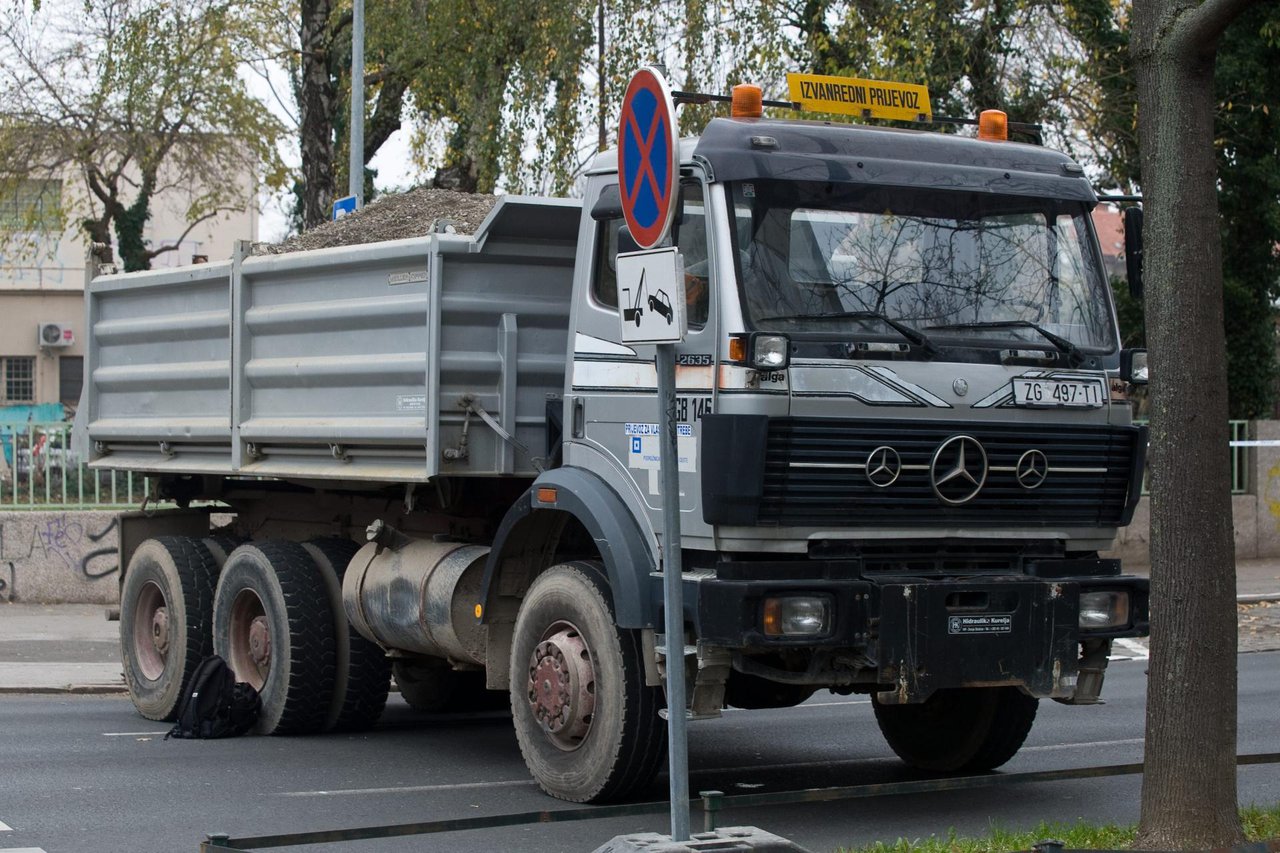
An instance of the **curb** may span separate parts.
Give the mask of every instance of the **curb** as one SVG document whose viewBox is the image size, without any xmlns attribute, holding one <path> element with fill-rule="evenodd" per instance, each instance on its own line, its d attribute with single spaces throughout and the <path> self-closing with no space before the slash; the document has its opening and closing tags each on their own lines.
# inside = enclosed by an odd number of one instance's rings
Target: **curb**
<svg viewBox="0 0 1280 853">
<path fill-rule="evenodd" d="M 51 695 L 55 694 L 90 695 L 119 695 L 128 693 L 127 688 L 123 683 L 118 685 L 90 684 L 72 684 L 61 686 L 0 686 L 0 695 Z"/>
<path fill-rule="evenodd" d="M 1236 599 L 1238 604 L 1246 604 L 1265 603 L 1280 602 L 1280 592 L 1274 592 L 1272 593 L 1266 593 L 1238 595 Z"/>
</svg>

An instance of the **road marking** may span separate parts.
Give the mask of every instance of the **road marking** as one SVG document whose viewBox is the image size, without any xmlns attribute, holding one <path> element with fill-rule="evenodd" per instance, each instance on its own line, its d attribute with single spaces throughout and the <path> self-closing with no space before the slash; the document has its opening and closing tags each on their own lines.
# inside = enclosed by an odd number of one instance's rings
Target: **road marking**
<svg viewBox="0 0 1280 853">
<path fill-rule="evenodd" d="M 838 701 L 827 702 L 807 703 L 795 706 L 796 709 L 841 706 L 862 705 L 871 703 L 871 699 L 862 699 L 858 700 Z M 780 709 L 745 709 L 733 707 L 729 707 L 722 709 L 725 712 L 741 712 L 751 710 L 782 710 Z"/>
<path fill-rule="evenodd" d="M 1148 647 L 1140 641 L 1127 638 L 1119 638 L 1114 641 L 1114 646 L 1128 654 L 1112 654 L 1109 659 L 1114 660 L 1148 660 L 1150 655 Z"/>
<path fill-rule="evenodd" d="M 26 848 L 4 848 L 4 853 L 47 853 L 43 848 L 24 847 Z"/>
<path fill-rule="evenodd" d="M 150 731 L 128 732 L 117 732 L 101 733 L 105 737 L 123 737 L 146 736 L 162 736 L 168 733 L 168 729 L 161 731 Z"/>
<path fill-rule="evenodd" d="M 501 781 L 448 784 L 357 789 L 325 790 L 282 792 L 277 792 L 276 796 L 293 797 L 324 797 L 405 793 L 417 793 L 486 788 L 526 786 L 532 787 L 536 784 L 531 780 L 507 780 Z"/>
<path fill-rule="evenodd" d="M 0 821 L 0 832 L 6 832 L 13 831 L 11 827 L 6 824 L 2 821 Z"/>
<path fill-rule="evenodd" d="M 1051 751 L 1055 750 L 1074 749 L 1139 744 L 1145 743 L 1143 738 L 1129 738 L 1129 739 L 1076 743 L 1066 743 L 1062 744 L 1022 747 L 1018 752 Z"/>
</svg>

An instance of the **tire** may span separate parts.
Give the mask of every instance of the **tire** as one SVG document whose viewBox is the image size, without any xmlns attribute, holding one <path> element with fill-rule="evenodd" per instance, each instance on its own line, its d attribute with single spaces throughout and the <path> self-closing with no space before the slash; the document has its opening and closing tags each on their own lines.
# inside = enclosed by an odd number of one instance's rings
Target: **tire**
<svg viewBox="0 0 1280 853">
<path fill-rule="evenodd" d="M 547 794 L 571 802 L 603 802 L 624 799 L 650 783 L 666 750 L 666 724 L 658 714 L 663 705 L 662 688 L 646 686 L 639 631 L 616 628 L 607 582 L 598 563 L 583 561 L 553 566 L 535 579 L 522 602 L 515 623 L 512 649 L 510 702 L 517 741 L 531 774 Z M 564 689 L 553 693 L 549 678 L 555 678 Z"/>
<path fill-rule="evenodd" d="M 230 553 L 247 540 L 239 537 L 224 533 L 215 533 L 200 540 L 212 555 L 220 569 L 225 563 Z"/>
<path fill-rule="evenodd" d="M 813 686 L 775 682 L 756 675 L 733 671 L 727 680 L 724 700 L 726 704 L 743 709 L 751 710 L 793 707 L 802 703 L 811 697 L 818 689 Z"/>
<path fill-rule="evenodd" d="M 888 744 L 903 761 L 918 769 L 936 772 L 985 772 L 1001 766 L 1016 754 L 1031 729 L 1038 707 L 1038 700 L 1013 687 L 965 688 L 939 690 L 924 703 L 911 705 L 883 705 L 873 695 L 873 705 L 877 722 Z"/>
<path fill-rule="evenodd" d="M 325 723 L 325 730 L 352 731 L 365 730 L 373 726 L 381 716 L 388 697 L 391 674 L 391 664 L 382 648 L 354 631 L 348 622 L 342 601 L 342 581 L 351 559 L 360 548 L 354 541 L 338 537 L 325 537 L 311 540 L 303 545 L 325 577 L 334 621 L 336 654 L 334 688 Z"/>
<path fill-rule="evenodd" d="M 259 691 L 263 708 L 254 729 L 259 734 L 307 734 L 324 730 L 335 679 L 334 619 L 324 578 L 310 555 L 300 544 L 282 541 L 243 544 L 229 555 L 217 587 L 213 608 L 214 648 L 235 671 L 237 680 L 247 682 Z"/>
<path fill-rule="evenodd" d="M 506 692 L 486 690 L 485 672 L 479 671 L 456 671 L 444 659 L 430 663 L 415 661 L 396 661 L 393 666 L 396 683 L 403 699 L 416 711 L 428 713 L 488 711 L 507 709 L 509 702 Z"/>
<path fill-rule="evenodd" d="M 186 537 L 161 537 L 144 541 L 133 554 L 126 571 L 121 592 L 120 630 L 123 671 L 130 696 L 141 716 L 158 721 L 174 721 L 186 685 L 198 664 L 213 651 L 210 626 L 218 569 L 216 561 L 199 540 Z"/>
</svg>

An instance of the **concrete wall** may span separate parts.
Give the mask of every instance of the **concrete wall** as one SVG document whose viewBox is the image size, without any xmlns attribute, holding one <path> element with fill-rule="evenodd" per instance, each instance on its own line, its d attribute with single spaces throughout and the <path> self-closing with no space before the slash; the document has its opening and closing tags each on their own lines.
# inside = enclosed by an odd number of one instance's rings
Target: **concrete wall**
<svg viewBox="0 0 1280 853">
<path fill-rule="evenodd" d="M 1235 537 L 1235 555 L 1237 560 L 1280 556 L 1280 446 L 1247 448 L 1246 459 L 1249 472 L 1248 494 L 1232 496 L 1233 525 Z M 1149 566 L 1150 526 L 1150 499 L 1145 497 L 1140 501 L 1132 524 L 1118 535 L 1115 548 L 1105 556 L 1119 556 L 1128 566 Z M 1280 421 L 1255 421 L 1250 424 L 1249 440 L 1280 442 Z"/>
<path fill-rule="evenodd" d="M 117 557 L 118 537 L 114 512 L 84 511 L 11 511 L 0 513 L 0 600 L 14 602 L 115 604 L 118 600 L 119 569 Z"/>
</svg>

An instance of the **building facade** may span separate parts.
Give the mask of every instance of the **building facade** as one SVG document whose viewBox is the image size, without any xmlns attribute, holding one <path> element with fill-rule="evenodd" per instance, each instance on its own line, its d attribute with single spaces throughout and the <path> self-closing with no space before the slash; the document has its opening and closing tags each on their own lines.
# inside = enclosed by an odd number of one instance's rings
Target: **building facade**
<svg viewBox="0 0 1280 853">
<path fill-rule="evenodd" d="M 84 380 L 84 356 L 86 341 L 84 293 L 87 237 L 78 224 L 65 225 L 59 205 L 74 204 L 79 183 L 71 180 L 23 180 L 16 193 L 0 199 L 0 408 L 61 402 L 68 414 L 75 410 Z M 257 239 L 258 213 L 254 205 L 213 215 L 188 232 L 187 210 L 191 194 L 169 188 L 155 195 L 145 235 L 150 246 L 175 246 L 152 260 L 152 268 L 176 267 L 204 260 L 230 258 L 235 241 Z"/>
</svg>

